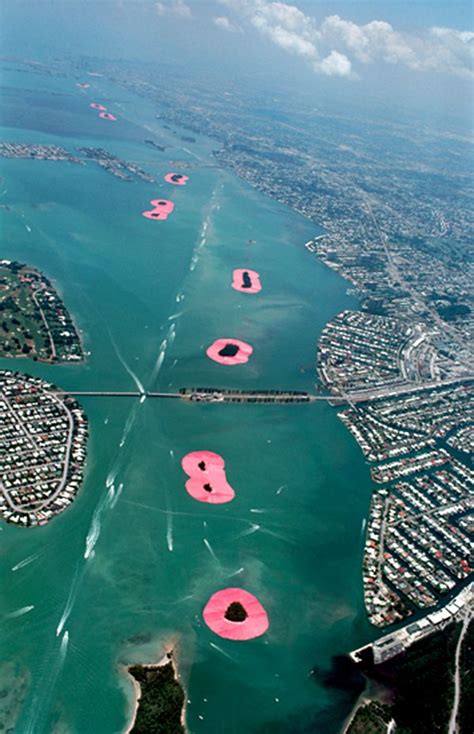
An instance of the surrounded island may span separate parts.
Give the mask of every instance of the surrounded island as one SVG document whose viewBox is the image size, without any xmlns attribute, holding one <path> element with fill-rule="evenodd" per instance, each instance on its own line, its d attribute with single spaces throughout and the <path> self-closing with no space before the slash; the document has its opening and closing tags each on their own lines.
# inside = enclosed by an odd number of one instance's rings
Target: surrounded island
<svg viewBox="0 0 474 734">
<path fill-rule="evenodd" d="M 160 663 L 144 665 L 133 665 L 128 667 L 128 673 L 133 677 L 136 691 L 137 700 L 133 723 L 126 734 L 185 734 L 184 717 L 185 693 L 178 680 L 172 652 L 168 652 Z"/>
<path fill-rule="evenodd" d="M 0 261 L 0 357 L 30 357 L 36 360 L 47 362 L 76 362 L 84 359 L 84 353 L 78 332 L 62 300 L 50 281 L 44 274 L 32 267 L 17 262 L 4 259 Z"/>
</svg>

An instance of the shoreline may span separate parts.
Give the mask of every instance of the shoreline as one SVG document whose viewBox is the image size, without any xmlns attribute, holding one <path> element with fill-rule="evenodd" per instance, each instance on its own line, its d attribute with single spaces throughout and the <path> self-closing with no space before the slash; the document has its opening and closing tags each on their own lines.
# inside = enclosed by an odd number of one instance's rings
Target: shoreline
<svg viewBox="0 0 474 734">
<path fill-rule="evenodd" d="M 383 687 L 376 685 L 374 681 L 373 681 L 366 677 L 366 685 L 364 689 L 360 694 L 353 707 L 349 715 L 344 722 L 340 731 L 340 734 L 348 734 L 352 724 L 361 709 L 372 704 L 387 704 L 387 698 L 391 697 L 388 689 L 384 692 Z"/>
<path fill-rule="evenodd" d="M 121 668 L 126 675 L 126 679 L 133 684 L 133 707 L 127 724 L 123 731 L 123 734 L 130 734 L 135 724 L 142 694 L 141 685 L 130 672 L 130 668 L 134 665 L 139 665 L 146 669 L 156 669 L 171 664 L 176 682 L 182 687 L 184 695 L 184 699 L 180 718 L 180 722 L 187 733 L 186 718 L 187 696 L 186 691 L 180 680 L 179 670 L 176 657 L 176 641 L 171 648 L 169 645 L 164 645 L 165 651 L 162 657 L 157 661 L 145 663 L 121 664 Z"/>
</svg>

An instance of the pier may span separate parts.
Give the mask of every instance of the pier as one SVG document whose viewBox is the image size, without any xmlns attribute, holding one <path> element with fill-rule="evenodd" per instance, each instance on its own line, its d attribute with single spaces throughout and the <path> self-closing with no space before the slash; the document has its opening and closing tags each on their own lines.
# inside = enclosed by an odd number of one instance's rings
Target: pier
<svg viewBox="0 0 474 734">
<path fill-rule="evenodd" d="M 356 664 L 370 667 L 384 662 L 402 653 L 415 642 L 435 632 L 443 629 L 453 622 L 460 621 L 473 614 L 474 592 L 474 582 L 469 582 L 460 592 L 434 611 L 362 647 L 352 651 L 349 655 Z"/>
</svg>

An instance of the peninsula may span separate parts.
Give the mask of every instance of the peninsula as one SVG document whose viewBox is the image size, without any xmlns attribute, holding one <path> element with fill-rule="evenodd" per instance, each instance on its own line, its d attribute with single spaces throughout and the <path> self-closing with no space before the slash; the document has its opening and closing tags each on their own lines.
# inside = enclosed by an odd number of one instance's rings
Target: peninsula
<svg viewBox="0 0 474 734">
<path fill-rule="evenodd" d="M 86 455 L 88 427 L 86 418 L 77 401 L 63 393 L 59 394 L 53 385 L 32 376 L 1 370 L 0 378 L 0 516 L 8 522 L 25 527 L 43 525 L 70 505 L 79 489 L 82 479 Z"/>
<path fill-rule="evenodd" d="M 77 362 L 85 358 L 78 332 L 62 300 L 50 281 L 44 274 L 34 268 L 17 262 L 4 259 L 0 261 L 0 357 L 30 357 L 36 360 L 47 362 Z"/>
</svg>

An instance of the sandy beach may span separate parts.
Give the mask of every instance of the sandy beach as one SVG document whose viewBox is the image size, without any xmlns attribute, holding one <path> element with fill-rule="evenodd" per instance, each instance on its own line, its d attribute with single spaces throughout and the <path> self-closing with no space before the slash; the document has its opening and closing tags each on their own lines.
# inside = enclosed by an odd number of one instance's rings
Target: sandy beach
<svg viewBox="0 0 474 734">
<path fill-rule="evenodd" d="M 134 701 L 132 710 L 129 721 L 123 734 L 130 734 L 134 726 L 141 697 L 141 687 L 138 681 L 130 674 L 129 669 L 130 665 L 138 664 L 145 668 L 159 668 L 171 663 L 173 670 L 175 679 L 181 684 L 176 657 L 176 649 L 177 651 L 176 641 L 171 642 L 163 646 L 167 650 L 158 662 L 133 663 L 129 665 L 121 665 L 122 669 L 125 671 L 127 679 L 133 686 Z M 185 696 L 181 716 L 181 723 L 186 731 L 186 692 L 183 687 Z"/>
</svg>

